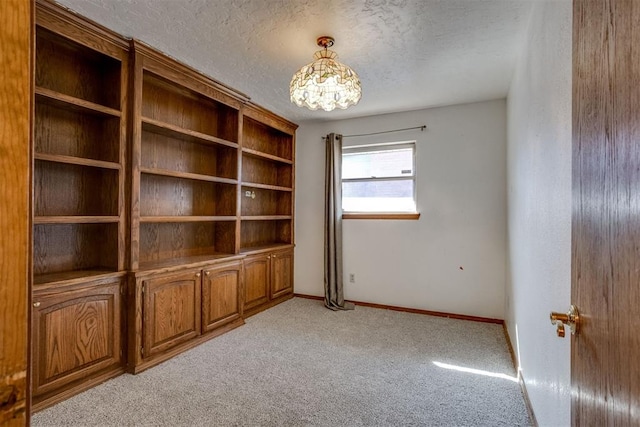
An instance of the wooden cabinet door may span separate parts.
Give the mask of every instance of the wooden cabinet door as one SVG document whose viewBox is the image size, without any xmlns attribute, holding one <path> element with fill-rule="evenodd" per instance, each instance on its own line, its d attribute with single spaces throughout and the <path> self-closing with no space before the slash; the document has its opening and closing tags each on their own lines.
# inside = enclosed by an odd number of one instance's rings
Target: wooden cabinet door
<svg viewBox="0 0 640 427">
<path fill-rule="evenodd" d="M 288 251 L 276 252 L 271 255 L 271 291 L 270 298 L 274 299 L 293 291 L 293 250 L 286 250 Z"/>
<path fill-rule="evenodd" d="M 122 311 L 120 293 L 121 283 L 120 280 L 92 287 L 50 294 L 34 293 L 33 299 L 34 303 L 32 332 L 33 336 L 33 395 L 37 396 L 62 387 L 76 380 L 84 379 L 94 373 L 121 363 L 121 319 Z"/>
<path fill-rule="evenodd" d="M 143 281 L 143 343 L 143 357 L 145 358 L 168 349 L 193 338 L 200 334 L 200 315 L 201 275 L 200 270 L 189 270 L 187 271 Z"/>
<path fill-rule="evenodd" d="M 203 333 L 214 329 L 241 317 L 240 293 L 241 277 L 241 262 L 235 262 L 204 270 L 204 274 L 202 284 L 202 327 Z"/>
<path fill-rule="evenodd" d="M 244 310 L 252 308 L 268 301 L 269 297 L 270 265 L 270 255 L 264 254 L 246 257 L 244 263 L 244 301 L 243 306 Z"/>
</svg>

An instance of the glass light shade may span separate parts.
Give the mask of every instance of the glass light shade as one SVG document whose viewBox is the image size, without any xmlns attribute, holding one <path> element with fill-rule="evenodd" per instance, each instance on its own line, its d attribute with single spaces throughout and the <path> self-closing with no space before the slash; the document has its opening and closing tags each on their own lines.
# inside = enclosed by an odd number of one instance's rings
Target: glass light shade
<svg viewBox="0 0 640 427">
<path fill-rule="evenodd" d="M 306 107 L 312 110 L 322 109 L 326 111 L 331 111 L 336 108 L 345 109 L 358 103 L 361 97 L 361 85 L 358 75 L 349 67 L 337 61 L 337 55 L 333 50 L 325 49 L 316 52 L 314 56 L 315 60 L 311 63 L 302 67 L 293 77 L 290 84 L 290 98 L 292 102 L 301 107 Z"/>
</svg>

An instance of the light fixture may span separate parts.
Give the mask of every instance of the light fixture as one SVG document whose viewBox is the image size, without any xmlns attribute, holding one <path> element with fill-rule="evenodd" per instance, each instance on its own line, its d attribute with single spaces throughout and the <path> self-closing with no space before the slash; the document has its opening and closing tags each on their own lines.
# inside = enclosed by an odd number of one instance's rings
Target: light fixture
<svg viewBox="0 0 640 427">
<path fill-rule="evenodd" d="M 309 64 L 304 66 L 294 74 L 290 84 L 290 98 L 292 102 L 301 107 L 306 107 L 312 110 L 322 109 L 326 111 L 331 111 L 335 108 L 345 109 L 352 105 L 356 105 L 361 97 L 361 85 L 358 75 L 349 67 L 337 61 L 337 53 L 329 49 L 334 43 L 334 38 L 326 36 L 317 38 L 317 45 L 325 49 L 316 52 L 314 56 L 315 60 Z"/>
</svg>

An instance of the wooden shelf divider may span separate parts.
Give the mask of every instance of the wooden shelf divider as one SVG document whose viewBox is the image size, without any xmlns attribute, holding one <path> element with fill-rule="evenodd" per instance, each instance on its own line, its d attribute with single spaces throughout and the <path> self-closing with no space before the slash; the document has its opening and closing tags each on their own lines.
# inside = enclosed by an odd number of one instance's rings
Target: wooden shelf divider
<svg viewBox="0 0 640 427">
<path fill-rule="evenodd" d="M 203 133 L 191 130 L 153 119 L 146 117 L 141 118 L 143 129 L 153 133 L 157 133 L 162 135 L 194 142 L 222 145 L 233 148 L 238 148 L 238 144 L 227 140 Z"/>
<path fill-rule="evenodd" d="M 238 184 L 238 180 L 207 175 L 193 173 L 187 172 L 182 172 L 174 171 L 163 169 L 140 167 L 140 172 L 142 173 L 155 175 L 164 176 L 187 179 L 210 182 L 214 182 L 234 185 Z"/>
<path fill-rule="evenodd" d="M 120 217 L 116 216 L 35 216 L 33 220 L 33 224 L 98 224 L 117 223 L 120 221 Z"/>
<path fill-rule="evenodd" d="M 140 223 L 173 223 L 196 222 L 225 222 L 238 220 L 236 216 L 186 216 L 140 216 Z"/>
<path fill-rule="evenodd" d="M 125 257 L 128 238 L 125 205 L 127 201 L 125 185 L 126 181 L 127 137 L 129 106 L 126 91 L 129 85 L 129 52 L 126 43 L 120 43 L 103 30 L 50 1 L 35 0 L 34 87 L 32 170 L 33 215 L 31 220 L 32 254 L 30 290 L 33 303 L 29 314 L 33 320 L 31 331 L 31 384 L 32 410 L 36 411 L 123 372 L 126 364 L 123 351 L 125 297 L 127 268 Z"/>
<path fill-rule="evenodd" d="M 30 285 L 32 299 L 33 408 L 39 410 L 127 370 L 136 374 L 208 339 L 241 325 L 244 318 L 293 297 L 293 260 L 295 192 L 295 124 L 268 111 L 216 81 L 138 41 L 126 39 L 47 0 L 35 0 L 34 101 L 32 165 L 32 275 Z M 85 330 L 78 332 L 78 325 L 100 329 L 94 340 L 83 340 Z M 56 346 L 65 359 L 57 360 Z"/>
<path fill-rule="evenodd" d="M 85 112 L 110 116 L 117 117 L 121 117 L 121 112 L 115 109 L 101 105 L 88 101 L 64 94 L 42 87 L 35 87 L 35 95 L 39 101 L 66 109 L 77 110 Z"/>
<path fill-rule="evenodd" d="M 248 216 L 243 216 L 240 218 L 244 221 L 264 221 L 285 220 L 291 220 L 293 216 L 289 215 L 246 215 Z"/>
<path fill-rule="evenodd" d="M 34 275 L 33 284 L 40 290 L 46 287 L 57 287 L 76 284 L 82 284 L 90 280 L 98 279 L 103 277 L 122 276 L 127 273 L 101 269 L 97 269 L 93 270 L 78 270 L 40 274 Z"/>
<path fill-rule="evenodd" d="M 71 156 L 43 153 L 34 153 L 34 159 L 37 160 L 67 164 L 72 164 L 76 165 L 94 167 L 98 168 L 119 170 L 121 169 L 121 165 L 117 163 Z"/>
<path fill-rule="evenodd" d="M 293 191 L 293 188 L 289 187 L 277 186 L 273 185 L 263 184 L 251 182 L 242 182 L 242 186 L 254 188 L 255 188 L 278 191 L 291 192 Z"/>
<path fill-rule="evenodd" d="M 273 161 L 291 165 L 294 161 L 287 159 L 266 153 L 256 150 L 243 147 L 242 152 L 244 154 L 253 156 Z"/>
</svg>

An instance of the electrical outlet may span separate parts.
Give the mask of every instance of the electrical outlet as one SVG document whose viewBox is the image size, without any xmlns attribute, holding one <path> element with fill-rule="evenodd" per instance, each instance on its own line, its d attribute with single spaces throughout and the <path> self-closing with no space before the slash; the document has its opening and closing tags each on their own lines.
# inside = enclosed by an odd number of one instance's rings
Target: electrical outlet
<svg viewBox="0 0 640 427">
<path fill-rule="evenodd" d="M 351 273 L 350 275 L 349 273 L 349 279 L 350 283 L 355 283 L 355 274 Z"/>
</svg>

